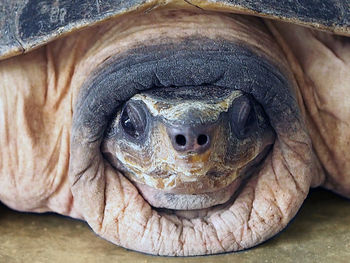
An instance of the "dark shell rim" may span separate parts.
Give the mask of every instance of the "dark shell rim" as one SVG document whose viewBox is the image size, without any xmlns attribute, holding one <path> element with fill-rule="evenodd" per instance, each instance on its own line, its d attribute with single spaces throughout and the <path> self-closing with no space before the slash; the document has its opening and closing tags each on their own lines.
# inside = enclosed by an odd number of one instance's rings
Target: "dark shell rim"
<svg viewBox="0 0 350 263">
<path fill-rule="evenodd" d="M 176 8 L 199 8 L 205 10 L 220 11 L 250 15 L 292 23 L 345 36 L 350 36 L 350 4 L 341 0 L 317 0 L 307 1 L 267 0 L 263 2 L 250 0 L 170 0 L 166 1 L 156 0 L 131 0 L 87 1 L 63 1 L 5 0 L 0 3 L 0 60 L 22 54 L 63 36 L 73 32 L 125 14 L 135 12 L 146 13 L 163 6 L 170 6 Z M 9 24 L 8 21 L 15 21 Z"/>
</svg>

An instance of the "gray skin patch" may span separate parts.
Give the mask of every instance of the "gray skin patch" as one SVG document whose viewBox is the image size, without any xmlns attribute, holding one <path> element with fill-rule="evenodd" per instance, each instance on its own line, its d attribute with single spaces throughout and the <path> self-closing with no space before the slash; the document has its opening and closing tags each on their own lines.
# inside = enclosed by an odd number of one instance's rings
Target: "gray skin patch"
<svg viewBox="0 0 350 263">
<path fill-rule="evenodd" d="M 213 85 L 226 88 L 240 90 L 251 95 L 261 104 L 268 116 L 271 124 L 276 129 L 287 132 L 292 122 L 299 121 L 300 115 L 298 108 L 290 83 L 277 67 L 265 58 L 254 53 L 249 48 L 238 43 L 229 42 L 225 40 L 212 40 L 205 38 L 198 38 L 192 37 L 177 43 L 139 47 L 107 60 L 88 78 L 81 90 L 73 118 L 73 137 L 81 132 L 85 134 L 79 134 L 91 142 L 101 140 L 107 125 L 120 106 L 134 95 L 143 91 L 156 88 L 207 85 Z"/>
</svg>

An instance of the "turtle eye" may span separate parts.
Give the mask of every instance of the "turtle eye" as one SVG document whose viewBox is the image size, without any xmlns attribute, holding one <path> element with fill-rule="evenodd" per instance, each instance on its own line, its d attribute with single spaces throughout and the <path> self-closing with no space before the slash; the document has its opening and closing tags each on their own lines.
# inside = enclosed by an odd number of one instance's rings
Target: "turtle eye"
<svg viewBox="0 0 350 263">
<path fill-rule="evenodd" d="M 236 99 L 231 107 L 230 113 L 231 123 L 231 127 L 234 132 L 238 138 L 242 139 L 246 137 L 253 131 L 256 126 L 256 120 L 257 120 L 255 111 L 250 98 L 244 95 Z"/>
<path fill-rule="evenodd" d="M 147 123 L 146 115 L 144 110 L 142 106 L 137 103 L 132 102 L 128 102 L 124 107 L 122 111 L 120 120 L 123 130 L 129 135 L 134 138 L 139 138 L 145 131 Z"/>
</svg>

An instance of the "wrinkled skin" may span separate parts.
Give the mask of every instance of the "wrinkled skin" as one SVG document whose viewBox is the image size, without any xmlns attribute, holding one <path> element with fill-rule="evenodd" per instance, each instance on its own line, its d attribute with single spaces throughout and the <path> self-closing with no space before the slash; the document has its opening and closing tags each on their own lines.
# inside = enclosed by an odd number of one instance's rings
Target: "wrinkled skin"
<svg viewBox="0 0 350 263">
<path fill-rule="evenodd" d="M 241 250 L 255 245 L 278 233 L 296 214 L 311 187 L 323 186 L 346 197 L 350 197 L 350 155 L 348 148 L 350 137 L 349 121 L 350 43 L 346 37 L 339 37 L 294 25 L 248 17 L 200 11 L 183 11 L 155 10 L 147 14 L 130 14 L 57 40 L 29 53 L 0 62 L 0 200 L 13 209 L 35 212 L 51 211 L 85 220 L 97 234 L 118 245 L 152 254 L 165 255 L 199 255 Z M 176 44 L 181 38 L 199 36 L 211 39 L 224 38 L 228 41 L 243 43 L 278 67 L 290 82 L 290 92 L 294 97 L 298 112 L 290 112 L 288 125 L 277 122 L 271 123 L 277 135 L 272 149 L 257 172 L 250 178 L 233 201 L 223 206 L 211 208 L 204 216 L 200 214 L 191 219 L 175 214 L 171 215 L 160 212 L 150 206 L 139 193 L 136 187 L 110 164 L 102 155 L 99 148 L 102 138 L 92 142 L 86 136 L 90 131 L 78 124 L 79 101 L 87 80 L 100 65 L 109 58 L 135 47 L 168 41 Z"/>
</svg>

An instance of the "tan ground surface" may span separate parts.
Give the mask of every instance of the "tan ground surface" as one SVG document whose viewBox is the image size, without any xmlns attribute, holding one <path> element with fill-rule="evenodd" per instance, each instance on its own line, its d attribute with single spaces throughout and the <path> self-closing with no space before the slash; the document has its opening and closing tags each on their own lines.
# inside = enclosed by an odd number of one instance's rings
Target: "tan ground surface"
<svg viewBox="0 0 350 263">
<path fill-rule="evenodd" d="M 350 201 L 322 190 L 317 190 L 312 192 L 295 219 L 284 232 L 260 246 L 243 252 L 203 257 L 181 258 L 169 258 L 149 256 L 121 248 L 99 238 L 90 230 L 86 223 L 53 214 L 47 214 L 41 215 L 20 213 L 12 211 L 5 207 L 0 205 L 0 262 L 10 263 L 15 262 L 119 262 L 127 263 L 136 262 L 178 262 L 189 263 L 196 262 L 200 263 L 213 262 L 217 263 L 226 262 L 234 263 L 239 262 L 350 262 Z"/>
</svg>

